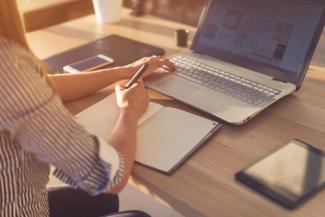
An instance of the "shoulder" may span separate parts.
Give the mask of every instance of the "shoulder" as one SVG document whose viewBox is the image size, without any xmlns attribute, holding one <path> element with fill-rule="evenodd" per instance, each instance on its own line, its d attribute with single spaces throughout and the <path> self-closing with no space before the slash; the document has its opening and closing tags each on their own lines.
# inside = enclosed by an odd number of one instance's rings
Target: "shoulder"
<svg viewBox="0 0 325 217">
<path fill-rule="evenodd" d="M 9 123 L 17 123 L 34 109 L 40 107 L 53 98 L 54 94 L 54 90 L 50 87 L 46 81 L 45 76 L 42 76 L 37 65 L 38 63 L 36 59 L 32 53 L 15 42 L 0 37 L 0 120 L 0 132 L 1 130 L 1 124 Z M 8 128 L 8 124 L 4 126 Z"/>
<path fill-rule="evenodd" d="M 0 37 L 0 78 L 2 86 L 0 89 L 7 89 L 14 86 L 17 88 L 29 90 L 30 91 L 40 89 L 47 89 L 49 90 L 42 90 L 50 94 L 53 90 L 48 85 L 45 74 L 40 67 L 39 61 L 32 52 L 19 45 L 19 44 L 12 40 L 5 39 Z M 20 92 L 21 96 L 26 93 Z"/>
<path fill-rule="evenodd" d="M 0 36 L 0 76 L 3 75 L 2 76 L 7 73 L 13 73 L 18 74 L 23 72 L 23 70 L 26 74 L 26 71 L 34 74 L 41 74 L 39 71 L 39 66 L 38 61 L 39 61 L 33 54 L 33 53 L 16 42 L 12 40 L 4 38 Z"/>
<path fill-rule="evenodd" d="M 3 59 L 8 59 L 12 58 L 12 60 L 15 56 L 19 55 L 19 57 L 21 57 L 20 55 L 24 55 L 28 56 L 32 54 L 28 51 L 28 50 L 24 48 L 16 42 L 12 40 L 0 36 L 0 58 Z"/>
</svg>

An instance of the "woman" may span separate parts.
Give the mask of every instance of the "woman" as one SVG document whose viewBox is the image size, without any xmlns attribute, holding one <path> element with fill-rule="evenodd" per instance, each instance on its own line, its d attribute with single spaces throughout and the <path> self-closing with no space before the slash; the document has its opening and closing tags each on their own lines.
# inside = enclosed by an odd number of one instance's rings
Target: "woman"
<svg viewBox="0 0 325 217">
<path fill-rule="evenodd" d="M 116 85 L 117 102 L 120 109 L 119 119 L 114 130 L 109 138 L 97 138 L 87 133 L 82 127 L 77 124 L 62 104 L 61 100 L 65 101 L 82 97 L 92 93 L 118 80 L 130 78 L 144 62 L 148 62 L 149 66 L 146 76 L 162 66 L 172 69 L 173 65 L 166 59 L 158 57 L 145 58 L 127 66 L 76 75 L 47 75 L 46 66 L 33 55 L 28 46 L 24 33 L 24 27 L 15 0 L 0 0 L 0 7 L 0 217 L 30 217 L 63 216 L 95 217 L 109 214 L 118 210 L 118 198 L 114 194 L 118 193 L 126 184 L 133 165 L 136 145 L 136 131 L 137 121 L 147 108 L 148 102 L 148 95 L 141 81 L 133 85 L 130 89 L 126 90 L 120 85 Z M 60 179 L 74 188 L 57 189 L 48 194 L 46 187 L 48 180 L 50 164 L 56 168 L 54 174 Z M 111 216 L 148 216 L 140 212 L 129 212 L 122 214 L 116 214 Z"/>
</svg>

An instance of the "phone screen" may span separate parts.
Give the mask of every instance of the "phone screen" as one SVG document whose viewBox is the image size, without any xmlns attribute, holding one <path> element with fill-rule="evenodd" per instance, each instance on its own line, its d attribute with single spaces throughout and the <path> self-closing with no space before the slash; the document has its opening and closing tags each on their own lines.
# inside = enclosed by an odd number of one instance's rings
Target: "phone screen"
<svg viewBox="0 0 325 217">
<path fill-rule="evenodd" d="M 77 71 L 82 71 L 98 66 L 109 62 L 109 61 L 104 59 L 97 56 L 95 56 L 73 64 L 69 66 L 71 66 L 73 68 L 79 70 Z"/>
</svg>

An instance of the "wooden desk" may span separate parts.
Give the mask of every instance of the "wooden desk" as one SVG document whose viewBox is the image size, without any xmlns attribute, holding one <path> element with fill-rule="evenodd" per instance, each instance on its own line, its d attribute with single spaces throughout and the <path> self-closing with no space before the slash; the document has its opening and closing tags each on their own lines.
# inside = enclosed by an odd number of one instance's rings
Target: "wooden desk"
<svg viewBox="0 0 325 217">
<path fill-rule="evenodd" d="M 137 164 L 134 169 L 134 174 L 130 182 L 157 200 L 170 206 L 188 217 L 210 216 L 231 217 L 284 217 L 288 216 L 303 217 L 320 217 L 325 215 L 324 203 L 325 199 L 325 191 L 322 191 L 301 207 L 294 211 L 288 211 L 278 206 L 247 188 L 234 181 L 234 174 L 282 145 L 287 141 L 293 138 L 298 138 L 312 144 L 325 151 L 325 102 L 324 98 L 325 88 L 325 36 L 323 35 L 302 89 L 293 95 L 282 100 L 242 127 L 225 125 L 222 130 L 218 133 L 171 176 L 167 176 Z M 180 50 L 175 47 L 174 30 L 180 27 L 185 27 L 194 32 L 193 28 L 153 17 L 136 18 L 128 16 L 128 11 L 124 11 L 124 16 L 121 22 L 109 25 L 96 25 L 94 16 L 89 16 L 39 31 L 27 34 L 32 48 L 42 59 L 70 48 L 78 46 L 92 40 L 114 33 L 163 47 L 170 53 Z M 67 104 L 68 109 L 74 114 L 80 111 L 106 96 L 112 91 L 108 88 L 90 97 Z M 160 95 L 152 92 L 152 97 L 166 99 Z"/>
</svg>

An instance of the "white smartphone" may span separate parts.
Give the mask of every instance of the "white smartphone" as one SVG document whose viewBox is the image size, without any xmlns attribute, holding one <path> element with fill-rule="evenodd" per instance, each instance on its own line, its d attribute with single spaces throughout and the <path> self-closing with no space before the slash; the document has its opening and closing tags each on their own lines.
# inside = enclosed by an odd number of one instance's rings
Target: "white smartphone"
<svg viewBox="0 0 325 217">
<path fill-rule="evenodd" d="M 79 73 L 81 72 L 94 70 L 102 67 L 110 65 L 114 63 L 114 60 L 110 57 L 106 56 L 102 54 L 98 54 L 98 55 L 79 61 L 63 67 L 64 72 L 71 73 Z"/>
</svg>

